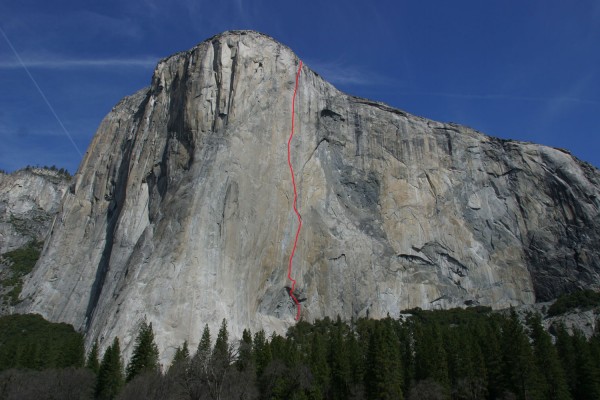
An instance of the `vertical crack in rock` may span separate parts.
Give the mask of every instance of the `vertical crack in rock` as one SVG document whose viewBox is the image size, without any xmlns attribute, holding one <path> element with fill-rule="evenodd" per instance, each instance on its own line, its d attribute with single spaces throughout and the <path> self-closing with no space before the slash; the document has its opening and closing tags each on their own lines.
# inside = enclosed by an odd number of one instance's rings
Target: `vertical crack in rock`
<svg viewBox="0 0 600 400">
<path fill-rule="evenodd" d="M 231 59 L 232 66 L 231 67 L 231 74 L 229 84 L 228 100 L 227 111 L 226 125 L 228 124 L 229 118 L 231 114 L 233 109 L 234 95 L 236 74 L 236 70 L 238 66 L 238 64 L 239 40 L 235 46 L 231 45 L 232 52 Z"/>
<path fill-rule="evenodd" d="M 213 54 L 213 72 L 215 75 L 217 86 L 215 117 L 213 123 L 212 131 L 215 132 L 228 126 L 229 116 L 233 110 L 233 105 L 236 75 L 236 69 L 238 68 L 239 38 L 235 38 L 231 37 L 223 41 L 219 38 L 212 40 Z M 225 51 L 229 52 L 229 59 L 222 59 L 226 56 Z"/>
<path fill-rule="evenodd" d="M 170 91 L 168 120 L 167 125 L 167 143 L 163 154 L 162 167 L 170 167 L 176 170 L 182 169 L 187 171 L 193 162 L 194 158 L 194 133 L 187 119 L 189 85 L 188 81 L 190 74 L 188 70 L 189 66 L 189 62 L 184 62 L 182 73 L 176 72 Z M 167 175 L 174 175 L 167 172 Z"/>
<path fill-rule="evenodd" d="M 354 125 L 355 145 L 356 147 L 355 156 L 359 156 L 363 155 L 363 151 L 364 151 L 361 146 L 362 139 L 363 135 L 362 126 L 362 119 L 358 112 L 354 114 Z"/>
</svg>

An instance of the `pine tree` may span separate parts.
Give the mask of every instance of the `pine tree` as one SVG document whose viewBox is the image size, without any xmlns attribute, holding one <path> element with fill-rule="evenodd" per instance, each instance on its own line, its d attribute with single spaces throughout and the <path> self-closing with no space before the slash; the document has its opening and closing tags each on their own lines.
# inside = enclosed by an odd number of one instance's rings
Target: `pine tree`
<svg viewBox="0 0 600 400">
<path fill-rule="evenodd" d="M 550 336 L 543 328 L 541 322 L 541 318 L 539 314 L 532 314 L 528 316 L 527 320 L 533 345 L 535 360 L 542 377 L 541 391 L 543 389 L 544 398 L 559 400 L 567 400 L 571 399 L 564 371 L 561 366 L 557 351 L 553 344 Z"/>
<path fill-rule="evenodd" d="M 70 366 L 81 367 L 85 366 L 85 350 L 83 337 L 79 335 L 71 338 L 60 348 L 58 349 L 58 353 L 55 357 L 55 365 L 59 368 L 65 368 Z M 46 351 L 52 352 L 51 350 L 43 349 L 40 353 L 41 355 Z M 48 349 L 53 346 L 47 346 Z"/>
<path fill-rule="evenodd" d="M 238 350 L 239 354 L 237 362 L 238 368 L 241 371 L 251 370 L 254 372 L 255 365 L 252 347 L 253 349 L 252 336 L 249 330 L 244 329 Z"/>
<path fill-rule="evenodd" d="M 501 329 L 499 324 L 497 319 L 489 319 L 486 324 L 478 329 L 477 334 L 477 340 L 483 356 L 485 367 L 488 397 L 493 399 L 500 398 L 506 389 L 502 371 Z"/>
<path fill-rule="evenodd" d="M 199 342 L 196 354 L 193 361 L 197 364 L 201 371 L 206 371 L 211 355 L 211 337 L 210 330 L 207 324 L 206 324 L 203 331 L 200 342 Z"/>
<path fill-rule="evenodd" d="M 345 335 L 347 328 L 339 316 L 333 329 L 329 343 L 329 360 L 331 376 L 331 399 L 348 399 L 350 391 L 350 375 L 351 375 L 349 350 L 346 344 Z"/>
<path fill-rule="evenodd" d="M 102 400 L 107 400 L 114 399 L 122 387 L 124 383 L 123 364 L 121 359 L 119 342 L 118 338 L 115 338 L 112 344 L 105 352 L 98 372 L 96 388 L 96 398 Z"/>
<path fill-rule="evenodd" d="M 213 399 L 220 399 L 224 385 L 227 380 L 229 370 L 233 361 L 233 352 L 229 343 L 229 337 L 227 329 L 227 324 L 225 319 L 223 319 L 211 356 L 208 369 L 208 381 L 209 391 Z"/>
<path fill-rule="evenodd" d="M 261 330 L 254 334 L 253 347 L 253 353 L 254 359 L 256 363 L 257 377 L 261 377 L 265 369 L 272 359 L 272 355 L 270 350 L 270 346 L 266 338 L 264 330 Z"/>
<path fill-rule="evenodd" d="M 357 398 L 363 398 L 364 389 L 365 354 L 366 350 L 361 344 L 357 338 L 357 333 L 352 329 L 349 334 L 346 343 L 348 354 L 350 373 L 350 396 Z"/>
<path fill-rule="evenodd" d="M 172 361 L 171 366 L 172 367 L 177 364 L 187 362 L 189 359 L 189 352 L 187 340 L 185 340 L 182 346 L 178 346 L 176 350 Z"/>
<path fill-rule="evenodd" d="M 228 367 L 233 360 L 232 353 L 229 343 L 229 337 L 227 327 L 227 323 L 225 319 L 223 319 L 221 326 L 216 339 L 214 348 L 212 353 L 211 360 L 214 365 L 219 367 L 224 368 Z"/>
<path fill-rule="evenodd" d="M 541 387 L 541 377 L 535 362 L 531 346 L 517 315 L 515 311 L 511 309 L 510 316 L 504 320 L 502 327 L 503 374 L 507 389 L 515 394 L 519 400 L 539 399 L 543 399 L 543 387 Z"/>
<path fill-rule="evenodd" d="M 98 373 L 100 365 L 99 360 L 99 350 L 98 341 L 96 340 L 93 345 L 88 355 L 86 362 L 85 367 L 91 370 L 96 374 Z"/>
<path fill-rule="evenodd" d="M 575 331 L 572 338 L 573 346 L 576 357 L 576 377 L 577 375 L 576 389 L 573 397 L 577 400 L 600 399 L 600 376 L 599 372 L 596 368 L 596 363 L 592 358 L 592 354 L 590 346 L 584 335 L 579 331 Z"/>
<path fill-rule="evenodd" d="M 600 320 L 596 320 L 596 326 L 595 331 L 591 338 L 590 337 L 589 344 L 591 353 L 592 361 L 593 359 L 595 369 L 600 373 Z"/>
<path fill-rule="evenodd" d="M 365 375 L 365 386 L 368 399 L 403 399 L 403 384 L 402 380 L 403 376 L 398 339 L 389 323 L 389 320 L 378 321 L 374 326 L 370 336 L 367 360 L 367 369 Z"/>
<path fill-rule="evenodd" d="M 324 398 L 328 391 L 330 378 L 330 371 L 327 359 L 327 354 L 324 336 L 319 331 L 312 334 L 312 342 L 310 348 L 310 356 L 309 363 L 313 378 L 312 390 L 311 391 L 314 398 Z"/>
<path fill-rule="evenodd" d="M 578 387 L 577 368 L 577 359 L 573 342 L 573 338 L 569 335 L 564 325 L 560 324 L 556 329 L 556 347 L 566 379 L 572 397 L 574 397 Z"/>
<path fill-rule="evenodd" d="M 251 332 L 244 328 L 238 349 L 238 356 L 235 364 L 236 368 L 231 373 L 231 384 L 229 384 L 229 397 L 241 399 L 253 399 L 258 397 L 258 390 L 256 369 L 256 365 L 253 352 L 253 342 Z"/>
<path fill-rule="evenodd" d="M 433 322 L 427 324 L 423 323 L 418 323 L 414 324 L 415 346 L 415 374 L 417 381 L 424 380 L 429 378 L 437 382 L 445 388 L 449 387 L 448 367 L 447 356 L 440 329 L 437 323 Z"/>
<path fill-rule="evenodd" d="M 137 375 L 145 372 L 156 371 L 159 369 L 158 359 L 159 355 L 158 348 L 154 340 L 154 335 L 151 322 L 149 325 L 144 321 L 141 326 L 136 340 L 131 360 L 127 367 L 126 380 L 128 382 L 132 380 Z"/>
</svg>

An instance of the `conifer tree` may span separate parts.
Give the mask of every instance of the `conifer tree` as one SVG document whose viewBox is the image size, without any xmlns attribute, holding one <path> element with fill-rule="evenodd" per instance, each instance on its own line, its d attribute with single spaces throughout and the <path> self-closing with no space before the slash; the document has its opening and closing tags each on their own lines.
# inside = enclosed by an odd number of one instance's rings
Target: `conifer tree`
<svg viewBox="0 0 600 400">
<path fill-rule="evenodd" d="M 189 352 L 187 340 L 185 341 L 184 341 L 182 346 L 178 346 L 175 352 L 171 365 L 171 367 L 175 366 L 177 364 L 187 362 L 189 359 Z"/>
<path fill-rule="evenodd" d="M 151 323 L 147 325 L 146 321 L 143 321 L 136 339 L 132 357 L 127 367 L 126 380 L 128 382 L 132 380 L 136 375 L 146 372 L 155 371 L 159 369 L 158 359 L 159 355 L 158 348 L 154 340 L 154 335 Z"/>
<path fill-rule="evenodd" d="M 96 340 L 93 345 L 88 355 L 85 366 L 96 374 L 98 373 L 100 365 L 99 360 L 99 350 L 98 341 Z"/>
<path fill-rule="evenodd" d="M 253 353 L 254 359 L 256 363 L 257 377 L 261 377 L 265 369 L 272 359 L 272 356 L 269 343 L 268 342 L 264 330 L 260 330 L 254 335 L 253 346 Z"/>
<path fill-rule="evenodd" d="M 365 363 L 366 355 L 366 348 L 362 346 L 362 338 L 359 337 L 355 327 L 353 326 L 347 338 L 346 343 L 348 354 L 350 369 L 350 396 L 353 398 L 362 398 L 364 393 L 364 389 L 366 362 Z"/>
<path fill-rule="evenodd" d="M 224 368 L 228 367 L 233 360 L 232 353 L 229 343 L 229 337 L 227 327 L 227 323 L 225 319 L 223 319 L 221 326 L 216 339 L 214 348 L 212 354 L 211 359 L 214 365 L 220 368 Z"/>
<path fill-rule="evenodd" d="M 227 327 L 227 323 L 224 318 L 218 333 L 208 366 L 208 377 L 207 381 L 209 388 L 209 392 L 213 399 L 220 399 L 225 384 L 227 380 L 229 370 L 233 361 L 233 352 L 229 343 L 229 337 Z"/>
<path fill-rule="evenodd" d="M 285 339 L 280 335 L 273 333 L 271 336 L 269 345 L 271 354 L 273 360 L 280 360 L 285 362 L 287 366 L 292 366 L 296 358 L 294 354 L 290 354 L 288 345 Z"/>
<path fill-rule="evenodd" d="M 506 384 L 506 388 L 516 395 L 518 400 L 543 399 L 543 387 L 541 387 L 541 377 L 534 359 L 532 350 L 529 340 L 515 311 L 511 309 L 510 316 L 504 320 L 502 327 L 503 376 Z"/>
<path fill-rule="evenodd" d="M 403 384 L 402 380 L 403 376 L 398 340 L 393 330 L 389 325 L 386 320 L 373 324 L 373 330 L 370 335 L 367 362 L 367 369 L 365 375 L 365 388 L 368 399 L 403 399 Z"/>
<path fill-rule="evenodd" d="M 429 378 L 437 382 L 445 388 L 448 388 L 449 384 L 447 355 L 445 350 L 440 328 L 436 322 L 430 322 L 429 324 L 419 323 L 414 324 L 415 344 L 415 366 L 416 370 L 415 374 L 417 380 L 424 380 Z"/>
<path fill-rule="evenodd" d="M 212 347 L 211 344 L 211 337 L 210 330 L 207 323 L 203 330 L 200 342 L 199 342 L 196 354 L 194 358 L 194 362 L 199 366 L 200 370 L 205 372 L 208 366 L 210 360 Z"/>
<path fill-rule="evenodd" d="M 244 329 L 238 350 L 239 354 L 237 362 L 238 368 L 241 371 L 251 370 L 254 372 L 255 365 L 252 347 L 253 349 L 252 336 L 249 330 Z"/>
<path fill-rule="evenodd" d="M 577 358 L 572 338 L 568 333 L 564 325 L 560 324 L 556 329 L 556 347 L 566 379 L 570 392 L 573 397 L 577 390 L 578 385 L 577 370 Z"/>
<path fill-rule="evenodd" d="M 209 366 L 212 348 L 211 345 L 211 335 L 208 325 L 207 323 L 204 327 L 201 339 L 194 354 L 185 370 L 185 384 L 187 393 L 191 399 L 198 399 L 205 395 L 207 390 L 209 374 Z"/>
<path fill-rule="evenodd" d="M 56 366 L 59 368 L 65 368 L 69 366 L 83 367 L 85 364 L 85 350 L 83 337 L 79 335 L 72 338 L 68 341 L 59 350 L 57 355 L 56 353 Z M 51 353 L 50 344 L 42 349 L 41 348 L 40 355 Z"/>
<path fill-rule="evenodd" d="M 540 388 L 543 392 L 543 397 L 556 400 L 569 400 L 571 398 L 566 381 L 565 373 L 561 366 L 557 351 L 553 344 L 550 336 L 543 328 L 541 322 L 541 318 L 539 314 L 530 314 L 527 319 L 533 346 L 534 355 L 536 363 L 541 374 L 542 381 Z"/>
<path fill-rule="evenodd" d="M 331 366 L 331 399 L 345 399 L 349 398 L 351 373 L 349 348 L 346 345 L 345 335 L 346 326 L 339 317 L 334 326 L 329 343 L 329 362 Z"/>
<path fill-rule="evenodd" d="M 576 372 L 577 380 L 573 397 L 577 400 L 600 399 L 600 376 L 599 372 L 596 368 L 596 363 L 592 358 L 592 354 L 590 346 L 584 335 L 579 331 L 575 331 L 572 338 L 574 351 L 576 356 Z"/>
<path fill-rule="evenodd" d="M 120 346 L 118 338 L 115 338 L 112 344 L 105 352 L 98 372 L 96 388 L 96 398 L 102 400 L 107 400 L 114 399 L 122 387 L 124 383 L 123 363 L 122 362 L 120 352 Z"/>
<path fill-rule="evenodd" d="M 312 334 L 312 342 L 310 348 L 310 354 L 309 363 L 313 378 L 312 393 L 313 397 L 318 398 L 324 398 L 328 391 L 330 378 L 330 371 L 327 359 L 327 351 L 323 335 L 319 331 Z"/>
<path fill-rule="evenodd" d="M 229 396 L 241 399 L 255 399 L 258 395 L 258 389 L 256 367 L 253 350 L 253 342 L 251 333 L 248 329 L 244 329 L 238 348 L 238 356 L 236 362 L 236 369 L 230 373 L 232 383 L 230 386 Z"/>
<path fill-rule="evenodd" d="M 600 373 L 600 320 L 596 320 L 596 326 L 595 331 L 591 338 L 590 337 L 589 344 L 591 353 L 592 361 L 593 359 L 595 369 Z"/>
<path fill-rule="evenodd" d="M 501 338 L 501 330 L 498 321 L 491 318 L 485 326 L 479 327 L 477 334 L 479 346 L 482 352 L 485 367 L 487 386 L 487 390 L 489 398 L 500 398 L 506 389 L 502 373 L 502 361 Z"/>
</svg>

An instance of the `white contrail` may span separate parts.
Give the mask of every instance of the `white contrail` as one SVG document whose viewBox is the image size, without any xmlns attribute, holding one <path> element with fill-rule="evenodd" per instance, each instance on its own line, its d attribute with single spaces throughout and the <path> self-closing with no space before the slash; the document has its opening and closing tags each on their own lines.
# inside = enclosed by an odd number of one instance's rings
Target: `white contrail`
<svg viewBox="0 0 600 400">
<path fill-rule="evenodd" d="M 50 103 L 48 99 L 34 78 L 14 47 L 6 34 L 0 26 L 0 32 L 3 36 L 22 67 L 24 69 L 41 96 L 53 115 L 70 141 L 81 158 L 83 155 L 81 151 L 66 128 L 54 109 Z"/>
<path fill-rule="evenodd" d="M 60 69 L 79 68 L 83 67 L 88 68 L 119 67 L 144 67 L 148 68 L 156 65 L 158 57 L 148 57 L 144 58 L 135 58 L 115 59 L 111 58 L 103 59 L 49 59 L 46 60 L 42 59 L 24 60 L 23 63 L 29 68 Z M 0 69 L 9 69 L 22 68 L 22 64 L 17 61 L 0 61 Z"/>
</svg>

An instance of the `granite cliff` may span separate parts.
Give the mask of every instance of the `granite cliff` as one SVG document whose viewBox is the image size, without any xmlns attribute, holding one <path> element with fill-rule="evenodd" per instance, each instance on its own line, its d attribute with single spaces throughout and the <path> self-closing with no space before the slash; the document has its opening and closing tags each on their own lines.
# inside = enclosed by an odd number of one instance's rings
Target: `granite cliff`
<svg viewBox="0 0 600 400">
<path fill-rule="evenodd" d="M 185 52 L 159 61 L 150 86 L 122 100 L 103 120 L 62 203 L 62 207 L 39 261 L 23 289 L 21 311 L 37 312 L 51 320 L 68 322 L 86 333 L 88 344 L 98 338 L 104 346 L 117 335 L 129 352 L 139 324 L 144 318 L 153 324 L 162 356 L 167 360 L 175 347 L 187 339 L 194 347 L 206 322 L 214 329 L 226 317 L 235 336 L 245 327 L 281 331 L 294 322 L 295 308 L 287 292 L 287 263 L 296 228 L 286 150 L 295 75 L 299 60 L 291 50 L 265 35 L 250 31 L 230 31 L 214 37 Z M 499 308 L 548 300 L 579 287 L 600 288 L 600 171 L 560 149 L 489 137 L 468 127 L 427 120 L 377 102 L 345 95 L 304 65 L 296 99 L 296 131 L 291 151 L 299 191 L 298 206 L 303 222 L 294 270 L 304 320 L 324 317 L 397 316 L 402 309 L 418 307 L 426 309 L 483 305 Z"/>
<path fill-rule="evenodd" d="M 35 262 L 35 258 L 50 229 L 54 218 L 58 212 L 62 198 L 68 186 L 69 176 L 61 170 L 29 167 L 9 174 L 0 171 L 0 315 L 11 313 L 20 293 L 22 281 L 21 277 L 31 270 Z M 28 260 L 23 263 L 23 254 L 29 254 Z M 22 261 L 15 264 L 14 258 L 18 258 Z"/>
<path fill-rule="evenodd" d="M 69 179 L 67 175 L 51 169 L 30 167 L 9 174 L 0 172 L 0 255 L 9 251 L 17 249 L 32 241 L 44 241 L 54 217 L 58 212 L 62 198 L 69 184 Z"/>
</svg>

